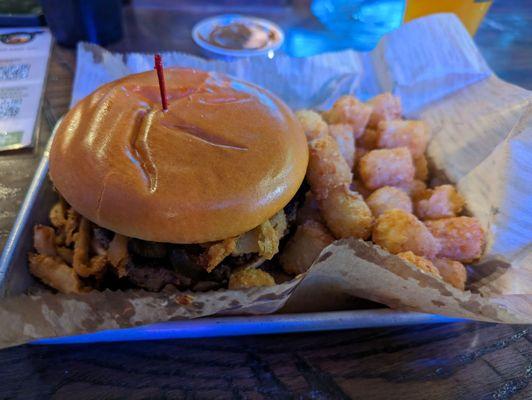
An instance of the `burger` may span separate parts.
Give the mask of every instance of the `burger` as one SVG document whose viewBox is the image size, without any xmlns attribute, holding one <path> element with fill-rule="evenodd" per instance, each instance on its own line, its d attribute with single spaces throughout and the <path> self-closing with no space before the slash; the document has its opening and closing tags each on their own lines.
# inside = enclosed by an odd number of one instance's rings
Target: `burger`
<svg viewBox="0 0 532 400">
<path fill-rule="evenodd" d="M 293 218 L 296 194 L 304 179 L 308 161 L 306 138 L 295 115 L 280 99 L 258 86 L 217 73 L 175 68 L 165 70 L 168 109 L 162 110 L 156 71 L 130 75 L 101 87 L 73 107 L 57 127 L 50 151 L 49 176 L 61 199 L 50 211 L 51 226 L 37 225 L 34 231 L 35 252 L 29 255 L 30 271 L 43 282 L 62 292 L 75 292 L 96 289 L 132 287 L 155 291 L 171 288 L 205 291 L 230 286 L 231 277 L 241 270 L 251 271 L 239 284 L 245 286 L 247 278 L 271 285 L 274 280 L 264 269 L 262 264 L 275 256 Z"/>
</svg>

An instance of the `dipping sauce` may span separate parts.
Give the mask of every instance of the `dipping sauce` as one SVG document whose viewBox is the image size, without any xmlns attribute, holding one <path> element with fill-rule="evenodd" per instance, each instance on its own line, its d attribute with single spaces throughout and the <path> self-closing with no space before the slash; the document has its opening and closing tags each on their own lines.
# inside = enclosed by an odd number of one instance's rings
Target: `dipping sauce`
<svg viewBox="0 0 532 400">
<path fill-rule="evenodd" d="M 193 29 L 192 35 L 196 43 L 204 49 L 214 53 L 229 56 L 250 56 L 264 54 L 270 52 L 279 48 L 285 39 L 282 30 L 275 24 L 270 21 L 263 19 L 238 15 L 220 15 L 199 22 Z"/>
<path fill-rule="evenodd" d="M 256 23 L 250 22 L 245 23 L 237 22 L 227 25 L 219 25 L 214 28 L 206 40 L 212 44 L 223 48 L 239 50 L 242 49 L 262 49 L 267 47 L 273 43 L 277 42 L 279 38 L 276 32 L 269 30 L 265 27 Z"/>
</svg>

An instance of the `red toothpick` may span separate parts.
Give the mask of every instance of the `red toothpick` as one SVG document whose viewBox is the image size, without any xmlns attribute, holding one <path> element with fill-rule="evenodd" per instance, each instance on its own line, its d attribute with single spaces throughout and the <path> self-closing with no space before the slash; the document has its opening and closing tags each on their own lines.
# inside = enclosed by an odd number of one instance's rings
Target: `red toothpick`
<svg viewBox="0 0 532 400">
<path fill-rule="evenodd" d="M 163 111 L 167 111 L 168 107 L 165 82 L 163 66 L 162 65 L 162 59 L 160 54 L 154 54 L 154 60 L 155 68 L 157 72 L 158 79 L 160 90 L 161 100 Z"/>
</svg>

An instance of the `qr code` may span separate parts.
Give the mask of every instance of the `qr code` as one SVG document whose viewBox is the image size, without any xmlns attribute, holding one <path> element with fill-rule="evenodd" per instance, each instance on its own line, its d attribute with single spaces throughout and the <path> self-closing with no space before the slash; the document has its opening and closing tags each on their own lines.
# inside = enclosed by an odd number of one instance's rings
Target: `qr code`
<svg viewBox="0 0 532 400">
<path fill-rule="evenodd" d="M 14 118 L 19 114 L 22 102 L 21 98 L 16 99 L 12 98 L 6 98 L 4 99 L 0 99 L 0 119 Z"/>
<path fill-rule="evenodd" d="M 0 66 L 0 81 L 9 81 L 25 79 L 29 76 L 30 64 L 12 64 L 8 65 Z"/>
</svg>

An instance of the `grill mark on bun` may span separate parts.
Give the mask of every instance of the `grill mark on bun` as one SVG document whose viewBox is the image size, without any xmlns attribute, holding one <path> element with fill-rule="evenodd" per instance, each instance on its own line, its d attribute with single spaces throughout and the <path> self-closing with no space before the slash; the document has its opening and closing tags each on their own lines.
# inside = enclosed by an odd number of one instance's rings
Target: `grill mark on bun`
<svg viewBox="0 0 532 400">
<path fill-rule="evenodd" d="M 203 97 L 203 98 L 198 99 L 198 103 L 207 104 L 225 104 L 244 103 L 248 102 L 251 100 L 248 98 L 230 97 L 208 98 Z"/>
<path fill-rule="evenodd" d="M 160 90 L 158 85 L 149 86 L 147 85 L 132 85 L 134 86 L 125 87 L 126 91 L 129 90 L 145 100 L 146 100 L 153 104 L 159 104 L 161 100 L 160 95 Z M 168 101 L 176 101 L 182 98 L 188 97 L 200 91 L 200 88 L 195 88 L 187 86 L 180 86 L 178 87 L 168 87 L 166 95 Z"/>
<path fill-rule="evenodd" d="M 239 151 L 247 151 L 248 147 L 230 141 L 225 138 L 218 136 L 214 133 L 209 132 L 196 125 L 191 124 L 178 120 L 172 115 L 173 121 L 162 120 L 160 124 L 176 132 L 176 130 L 210 145 Z"/>
<path fill-rule="evenodd" d="M 135 122 L 131 134 L 130 142 L 131 150 L 129 153 L 131 161 L 138 167 L 146 181 L 148 188 L 152 194 L 157 188 L 157 170 L 152 160 L 148 145 L 147 144 L 147 140 L 153 116 L 156 112 L 156 110 L 149 108 L 138 110 L 135 118 Z"/>
<path fill-rule="evenodd" d="M 96 217 L 99 222 L 100 218 L 100 215 L 101 205 L 105 190 L 110 176 L 113 175 L 113 172 L 108 172 L 105 176 L 102 182 L 102 187 L 100 191 L 99 195 L 97 199 L 96 210 Z"/>
</svg>

